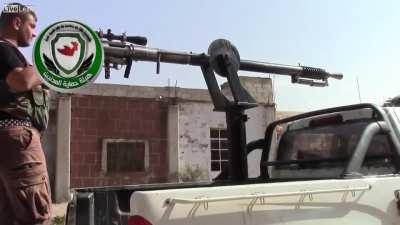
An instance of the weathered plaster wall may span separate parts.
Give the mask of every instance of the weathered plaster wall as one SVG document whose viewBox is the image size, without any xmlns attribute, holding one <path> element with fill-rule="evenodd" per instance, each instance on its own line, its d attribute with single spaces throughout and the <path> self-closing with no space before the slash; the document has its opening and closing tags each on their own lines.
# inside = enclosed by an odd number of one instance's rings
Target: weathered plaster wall
<svg viewBox="0 0 400 225">
<path fill-rule="evenodd" d="M 185 102 L 179 104 L 179 114 L 180 118 L 179 123 L 179 160 L 184 163 L 180 163 L 180 172 L 184 171 L 186 166 L 189 166 L 193 168 L 199 167 L 207 176 L 203 179 L 215 177 L 218 174 L 211 174 L 210 167 L 210 162 L 211 158 L 210 151 L 210 128 L 226 128 L 225 117 L 224 113 L 218 112 L 213 112 L 213 105 L 210 103 L 201 103 Z"/>
</svg>

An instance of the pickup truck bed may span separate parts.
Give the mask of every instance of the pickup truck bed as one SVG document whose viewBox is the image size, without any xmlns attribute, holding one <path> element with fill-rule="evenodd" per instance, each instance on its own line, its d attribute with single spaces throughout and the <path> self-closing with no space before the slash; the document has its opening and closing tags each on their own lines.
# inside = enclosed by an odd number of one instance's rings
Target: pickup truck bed
<svg viewBox="0 0 400 225">
<path fill-rule="evenodd" d="M 361 104 L 329 109 L 301 115 L 275 122 L 271 126 L 276 126 L 284 122 L 289 122 L 284 133 L 274 146 L 267 140 L 263 148 L 263 158 L 260 163 L 260 169 L 265 171 L 260 177 L 239 182 L 230 180 L 201 183 L 134 185 L 118 187 L 84 188 L 74 190 L 73 198 L 68 207 L 67 225 L 181 225 L 187 224 L 200 225 L 227 224 L 231 225 L 302 224 L 380 224 L 385 225 L 400 224 L 400 177 L 398 173 L 400 168 L 399 127 L 399 108 L 384 108 L 368 104 Z M 361 118 L 355 118 L 347 112 L 361 109 Z M 273 128 L 267 127 L 266 138 L 274 136 L 270 133 Z M 324 144 L 318 145 L 319 139 L 324 140 Z M 298 138 L 308 141 L 298 143 Z M 324 157 L 315 159 L 317 153 Z"/>
</svg>

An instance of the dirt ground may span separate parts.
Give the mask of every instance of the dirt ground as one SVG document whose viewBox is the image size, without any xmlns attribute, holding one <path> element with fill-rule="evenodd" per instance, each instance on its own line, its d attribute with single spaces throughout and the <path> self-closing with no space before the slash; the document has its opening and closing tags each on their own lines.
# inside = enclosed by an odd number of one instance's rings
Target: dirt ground
<svg viewBox="0 0 400 225">
<path fill-rule="evenodd" d="M 52 216 L 53 218 L 59 216 L 57 217 L 61 217 L 65 216 L 66 212 L 67 202 L 63 202 L 65 203 L 61 203 L 55 204 L 55 202 L 52 206 L 53 214 Z"/>
</svg>

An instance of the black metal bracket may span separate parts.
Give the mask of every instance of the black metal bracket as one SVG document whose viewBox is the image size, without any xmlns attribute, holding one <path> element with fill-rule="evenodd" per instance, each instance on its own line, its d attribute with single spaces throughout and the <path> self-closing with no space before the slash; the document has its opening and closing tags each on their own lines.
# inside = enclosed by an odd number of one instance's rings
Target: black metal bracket
<svg viewBox="0 0 400 225">
<path fill-rule="evenodd" d="M 226 40 L 216 40 L 209 47 L 210 63 L 201 66 L 204 77 L 216 111 L 222 111 L 226 113 L 226 121 L 227 125 L 230 155 L 230 159 L 229 172 L 223 171 L 215 180 L 229 180 L 235 183 L 247 182 L 248 178 L 247 154 L 246 147 L 246 134 L 245 123 L 248 119 L 247 115 L 243 112 L 247 109 L 258 106 L 256 102 L 252 96 L 242 86 L 237 72 L 239 68 L 240 59 L 236 48 Z M 214 72 L 215 70 L 219 75 L 226 77 L 233 96 L 233 101 L 228 100 L 228 98 L 222 94 L 217 82 Z"/>
</svg>

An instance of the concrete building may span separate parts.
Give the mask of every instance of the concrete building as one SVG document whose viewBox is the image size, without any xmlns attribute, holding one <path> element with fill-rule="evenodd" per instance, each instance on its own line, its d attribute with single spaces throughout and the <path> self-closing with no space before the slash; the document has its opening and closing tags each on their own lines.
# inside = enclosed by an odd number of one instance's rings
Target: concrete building
<svg viewBox="0 0 400 225">
<path fill-rule="evenodd" d="M 88 87 L 69 94 L 58 94 L 53 103 L 50 125 L 44 139 L 44 143 L 49 163 L 49 173 L 52 181 L 54 195 L 57 202 L 67 199 L 70 188 L 94 186 L 122 185 L 174 181 L 179 180 L 210 180 L 219 174 L 221 169 L 227 166 L 227 147 L 225 113 L 213 111 L 213 106 L 207 89 L 188 89 L 176 87 L 151 87 L 102 84 L 94 84 Z M 247 123 L 247 141 L 263 138 L 266 127 L 275 117 L 271 79 L 259 78 L 241 77 L 242 84 L 258 102 L 260 106 L 246 111 L 250 119 Z M 253 151 L 248 158 L 250 176 L 257 176 L 261 151 Z M 228 86 L 223 84 L 222 91 L 229 96 Z"/>
</svg>

